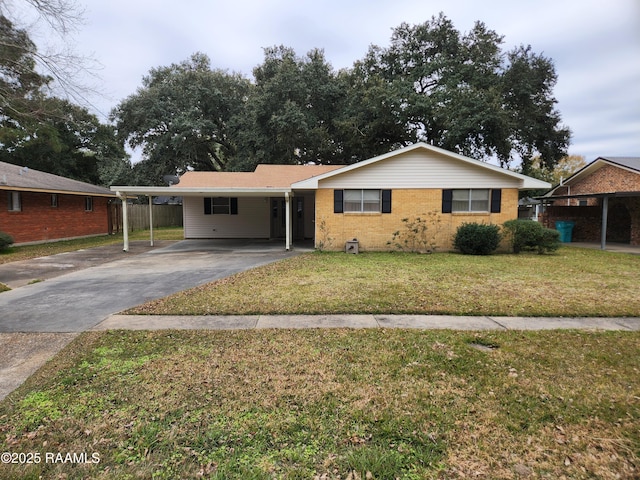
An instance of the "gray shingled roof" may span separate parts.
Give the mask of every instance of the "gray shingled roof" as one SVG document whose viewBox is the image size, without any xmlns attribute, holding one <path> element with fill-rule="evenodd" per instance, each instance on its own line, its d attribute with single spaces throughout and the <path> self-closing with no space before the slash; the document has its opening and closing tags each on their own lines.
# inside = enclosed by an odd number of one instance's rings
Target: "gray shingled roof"
<svg viewBox="0 0 640 480">
<path fill-rule="evenodd" d="M 640 157 L 598 157 L 615 164 L 636 170 L 640 172 Z"/>
<path fill-rule="evenodd" d="M 109 189 L 51 174 L 28 168 L 22 167 L 4 162 L 0 162 L 0 190 L 44 191 L 48 192 L 103 196 L 116 196 Z"/>
</svg>

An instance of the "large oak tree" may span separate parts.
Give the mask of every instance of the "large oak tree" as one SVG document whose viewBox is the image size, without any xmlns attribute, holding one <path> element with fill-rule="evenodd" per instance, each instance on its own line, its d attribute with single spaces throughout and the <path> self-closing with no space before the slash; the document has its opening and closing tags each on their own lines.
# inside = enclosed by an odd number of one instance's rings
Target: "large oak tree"
<svg viewBox="0 0 640 480">
<path fill-rule="evenodd" d="M 112 116 L 115 121 L 119 137 L 132 148 L 141 148 L 143 153 L 143 164 L 137 167 L 144 171 L 152 183 L 160 182 L 163 175 L 174 174 L 192 168 L 199 170 L 224 170 L 230 158 L 236 157 L 236 137 L 233 132 L 234 117 L 243 112 L 250 85 L 243 77 L 220 70 L 212 70 L 207 55 L 195 54 L 188 60 L 180 63 L 154 69 L 143 78 L 142 87 L 113 110 Z"/>
</svg>

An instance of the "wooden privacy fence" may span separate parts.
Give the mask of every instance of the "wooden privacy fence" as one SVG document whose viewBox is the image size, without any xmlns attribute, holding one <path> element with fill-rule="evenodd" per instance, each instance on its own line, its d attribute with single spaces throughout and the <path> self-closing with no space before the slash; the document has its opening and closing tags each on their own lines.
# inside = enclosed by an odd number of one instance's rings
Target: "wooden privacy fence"
<svg viewBox="0 0 640 480">
<path fill-rule="evenodd" d="M 153 227 L 178 227 L 183 226 L 182 205 L 153 205 Z M 128 222 L 130 231 L 150 228 L 149 221 L 149 204 L 134 204 L 128 206 Z M 117 203 L 112 206 L 110 225 L 110 232 L 122 232 L 122 217 L 121 204 Z"/>
</svg>

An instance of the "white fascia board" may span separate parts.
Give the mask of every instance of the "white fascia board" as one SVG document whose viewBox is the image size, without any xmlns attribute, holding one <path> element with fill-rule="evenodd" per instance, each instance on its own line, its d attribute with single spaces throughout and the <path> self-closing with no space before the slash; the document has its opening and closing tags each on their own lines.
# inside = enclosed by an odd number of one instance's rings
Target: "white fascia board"
<svg viewBox="0 0 640 480">
<path fill-rule="evenodd" d="M 146 187 L 124 186 L 113 186 L 109 188 L 113 191 L 129 195 L 150 195 L 159 196 L 163 195 L 172 196 L 227 196 L 248 197 L 283 196 L 287 193 L 291 193 L 291 188 L 235 188 L 231 187 L 225 188 L 199 187 Z"/>
<path fill-rule="evenodd" d="M 551 188 L 553 185 L 548 182 L 544 181 L 522 175 L 520 176 L 524 177 L 522 185 L 519 188 L 519 190 L 540 190 L 544 189 L 545 190 Z"/>
</svg>

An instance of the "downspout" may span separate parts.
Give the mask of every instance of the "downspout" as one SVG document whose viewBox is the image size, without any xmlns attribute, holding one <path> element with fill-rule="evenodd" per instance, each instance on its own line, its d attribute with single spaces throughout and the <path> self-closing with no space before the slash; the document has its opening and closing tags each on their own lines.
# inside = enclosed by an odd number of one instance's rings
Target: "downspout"
<svg viewBox="0 0 640 480">
<path fill-rule="evenodd" d="M 123 243 L 124 241 L 123 249 L 124 253 L 129 251 L 128 224 L 128 220 L 127 201 L 126 195 L 123 195 L 120 191 L 116 191 L 116 195 L 122 202 L 123 224 Z"/>
</svg>

